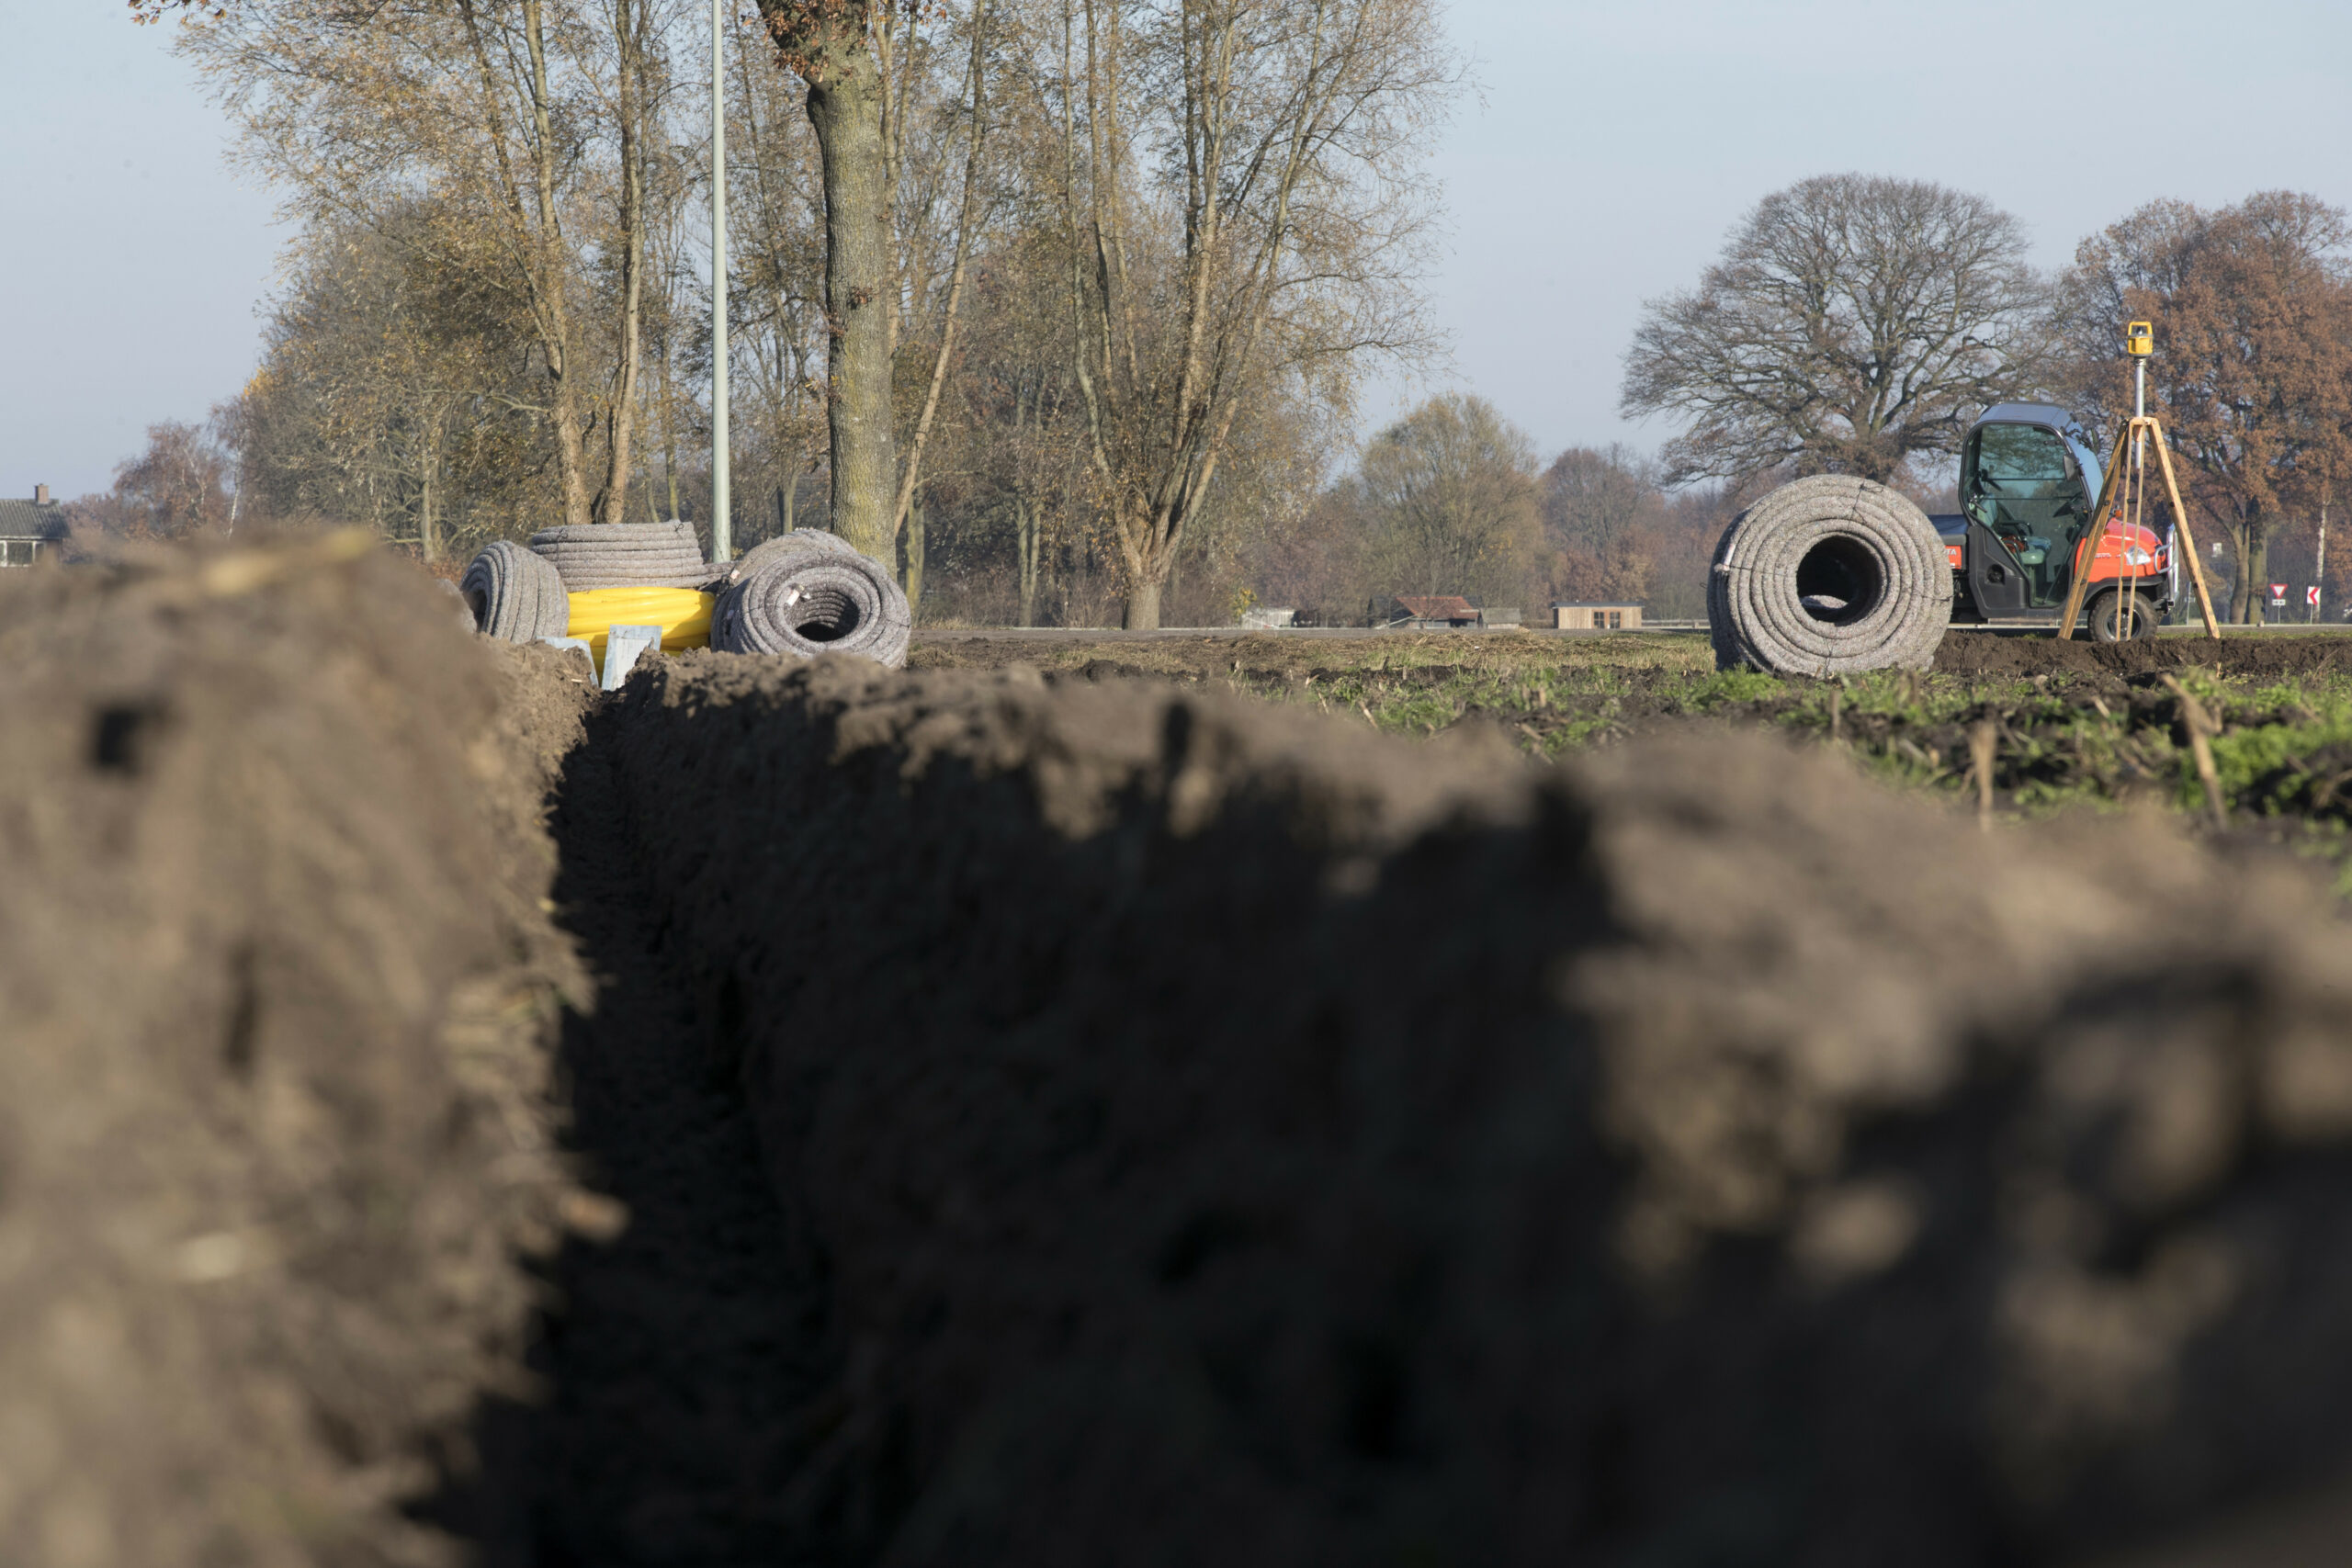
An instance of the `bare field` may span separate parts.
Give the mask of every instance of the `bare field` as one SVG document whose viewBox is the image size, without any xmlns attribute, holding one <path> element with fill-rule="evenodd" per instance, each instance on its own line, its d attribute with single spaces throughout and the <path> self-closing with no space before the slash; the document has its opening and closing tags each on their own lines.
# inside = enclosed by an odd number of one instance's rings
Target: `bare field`
<svg viewBox="0 0 2352 1568">
<path fill-rule="evenodd" d="M 1686 634 L 1567 637 L 1535 634 L 1294 634 L 1003 637 L 967 633 L 921 640 L 914 661 L 922 669 L 1036 667 L 1053 682 L 1139 677 L 1176 681 L 1355 718 L 1385 732 L 1425 739 L 1466 728 L 1493 729 L 1528 754 L 1550 759 L 1693 724 L 1765 729 L 1835 746 L 1886 781 L 1975 802 L 1973 736 L 1989 727 L 1993 741 L 1993 807 L 1999 816 L 2045 816 L 2065 807 L 2147 806 L 2177 815 L 2195 832 L 2217 830 L 2192 755 L 2179 688 L 2214 722 L 2211 750 L 2234 840 L 2272 842 L 2337 863 L 2352 856 L 2352 637 L 2278 629 L 2211 639 L 2183 634 L 2125 648 L 1971 631 L 1951 633 L 1930 674 L 1883 673 L 1839 683 L 1716 670 L 1705 638 Z"/>
</svg>

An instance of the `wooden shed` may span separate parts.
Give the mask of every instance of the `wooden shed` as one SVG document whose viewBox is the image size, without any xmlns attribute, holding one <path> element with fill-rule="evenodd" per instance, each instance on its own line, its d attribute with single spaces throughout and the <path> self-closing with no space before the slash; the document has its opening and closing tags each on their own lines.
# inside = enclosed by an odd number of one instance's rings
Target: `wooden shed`
<svg viewBox="0 0 2352 1568">
<path fill-rule="evenodd" d="M 1638 603 L 1603 603 L 1554 604 L 1555 626 L 1557 629 L 1598 631 L 1639 630 L 1643 623 L 1643 607 Z"/>
</svg>

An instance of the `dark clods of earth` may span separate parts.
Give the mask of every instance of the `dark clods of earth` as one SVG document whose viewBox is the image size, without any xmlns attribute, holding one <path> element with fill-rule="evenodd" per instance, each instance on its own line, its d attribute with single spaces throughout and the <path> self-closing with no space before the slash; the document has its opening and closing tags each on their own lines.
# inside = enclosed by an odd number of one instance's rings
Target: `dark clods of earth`
<svg viewBox="0 0 2352 1568">
<path fill-rule="evenodd" d="M 697 653 L 655 662 L 607 698 L 577 656 L 469 639 L 405 568 L 326 539 L 159 557 L 0 585 L 0 1538 L 35 1564 L 1904 1564 L 2335 1562 L 2352 1534 L 2352 945 L 2328 844 L 2352 762 L 2345 665 L 2324 638 L 2111 649 L 1953 637 L 1936 672 L 1825 685 L 1705 669 L 1684 638 L 935 639 L 906 671 Z"/>
</svg>

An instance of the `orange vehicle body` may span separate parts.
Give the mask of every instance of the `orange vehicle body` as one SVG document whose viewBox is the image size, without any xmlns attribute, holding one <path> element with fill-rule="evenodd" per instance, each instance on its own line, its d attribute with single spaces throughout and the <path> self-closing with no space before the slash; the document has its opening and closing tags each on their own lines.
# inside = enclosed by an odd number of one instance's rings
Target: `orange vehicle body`
<svg viewBox="0 0 2352 1568">
<path fill-rule="evenodd" d="M 2094 439 L 2065 410 L 2043 403 L 2005 403 L 1984 410 L 1963 437 L 1957 483 L 1960 513 L 1932 516 L 1952 571 L 1953 624 L 2014 627 L 2057 624 L 2072 590 L 2079 586 L 2081 622 L 2099 640 L 2152 635 L 2169 616 L 2177 594 L 2168 538 L 2141 523 L 2129 522 L 2109 494 Z"/>
<path fill-rule="evenodd" d="M 2155 532 L 2143 526 L 2127 528 L 2119 515 L 2113 515 L 2100 539 L 2087 577 L 2094 587 L 2113 583 L 2128 585 L 2167 574 L 2170 566 L 2168 548 Z M 1950 565 L 1956 573 L 1966 570 L 1964 544 L 1948 538 L 1945 546 Z"/>
</svg>

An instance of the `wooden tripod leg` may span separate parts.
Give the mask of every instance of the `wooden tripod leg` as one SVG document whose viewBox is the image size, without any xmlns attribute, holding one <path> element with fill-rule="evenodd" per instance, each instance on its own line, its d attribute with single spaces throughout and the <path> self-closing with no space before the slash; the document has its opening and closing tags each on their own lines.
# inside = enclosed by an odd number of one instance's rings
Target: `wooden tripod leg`
<svg viewBox="0 0 2352 1568">
<path fill-rule="evenodd" d="M 2203 620 L 2211 637 L 2218 642 L 2222 636 L 2211 602 L 2207 583 L 2168 451 L 2168 446 L 2159 424 L 2152 418 L 2147 420 L 2160 460 L 2171 504 L 2176 514 L 2178 543 L 2186 548 Z"/>
<path fill-rule="evenodd" d="M 2076 547 L 2070 585 L 2056 631 L 2056 640 L 2071 640 L 2087 592 L 2089 574 L 2097 560 L 2098 541 L 2105 536 L 2109 506 L 2117 498 L 2129 433 L 2120 436 L 2098 497 L 2092 510 L 2092 521 Z M 2084 557 L 2087 549 L 2089 559 L 2086 565 Z"/>
</svg>

